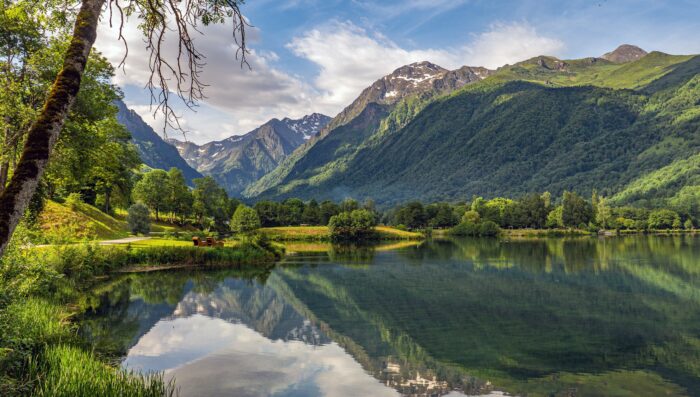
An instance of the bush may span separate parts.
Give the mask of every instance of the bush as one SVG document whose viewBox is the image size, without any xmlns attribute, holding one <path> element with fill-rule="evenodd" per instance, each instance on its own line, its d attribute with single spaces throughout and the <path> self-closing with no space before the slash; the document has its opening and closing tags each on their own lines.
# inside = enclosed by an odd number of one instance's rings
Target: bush
<svg viewBox="0 0 700 397">
<path fill-rule="evenodd" d="M 487 220 L 487 221 L 477 223 L 469 221 L 464 221 L 449 231 L 451 235 L 459 236 L 482 237 L 490 237 L 497 236 L 500 232 L 500 227 L 495 222 Z"/>
<path fill-rule="evenodd" d="M 479 235 L 485 237 L 491 237 L 496 236 L 500 233 L 500 229 L 499 227 L 495 222 L 491 221 L 485 221 L 480 224 L 479 229 Z"/>
<path fill-rule="evenodd" d="M 83 202 L 80 194 L 78 193 L 70 193 L 66 199 L 65 202 L 66 206 L 68 206 L 71 210 L 75 211 L 79 209 L 79 205 Z"/>
<path fill-rule="evenodd" d="M 127 221 L 129 228 L 133 234 L 146 234 L 150 233 L 150 212 L 147 206 L 141 203 L 136 203 L 131 206 L 128 210 Z"/>
<path fill-rule="evenodd" d="M 367 210 L 361 209 L 357 210 L 343 212 L 330 218 L 328 226 L 332 239 L 339 240 L 359 240 L 363 239 L 376 238 L 376 234 L 374 228 L 376 221 L 374 214 Z"/>
<path fill-rule="evenodd" d="M 687 230 L 692 230 L 694 227 L 693 223 L 691 219 L 687 219 L 684 224 L 684 228 Z"/>
</svg>

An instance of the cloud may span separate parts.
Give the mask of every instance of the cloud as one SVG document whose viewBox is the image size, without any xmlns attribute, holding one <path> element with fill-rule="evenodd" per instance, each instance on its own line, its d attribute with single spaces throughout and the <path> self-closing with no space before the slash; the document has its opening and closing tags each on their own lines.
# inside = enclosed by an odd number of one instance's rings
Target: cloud
<svg viewBox="0 0 700 397">
<path fill-rule="evenodd" d="M 311 107 L 314 90 L 300 79 L 285 72 L 274 66 L 280 57 L 272 51 L 258 51 L 253 48 L 247 58 L 250 68 L 243 66 L 237 56 L 237 48 L 231 35 L 231 24 L 201 26 L 202 35 L 195 37 L 196 46 L 206 58 L 200 79 L 206 84 L 205 93 L 206 97 L 198 111 L 206 114 L 221 113 L 229 118 L 225 124 L 238 126 L 237 133 L 247 132 L 273 117 L 300 117 L 313 111 Z M 137 25 L 138 21 L 131 19 L 125 24 L 124 33 L 129 51 L 124 68 L 117 70 L 114 82 L 122 87 L 145 87 L 150 75 L 149 54 Z M 99 27 L 96 48 L 116 66 L 122 59 L 125 51 L 124 44 L 117 40 L 118 31 L 110 26 L 105 18 Z M 158 131 L 162 125 L 162 117 L 153 118 L 150 112 L 148 96 L 144 90 L 137 95 L 127 96 L 128 101 L 142 117 Z M 186 108 L 176 97 L 172 104 L 178 114 L 188 115 L 190 126 L 198 126 L 206 122 Z M 172 33 L 164 44 L 164 52 L 169 60 L 177 59 L 177 39 Z M 196 127 L 194 136 L 202 136 L 201 141 L 224 138 L 219 131 L 204 131 Z M 253 38 L 260 33 L 252 27 L 249 33 Z M 230 127 L 227 132 L 230 137 Z"/>
<path fill-rule="evenodd" d="M 296 36 L 286 46 L 292 54 L 280 54 L 269 50 L 253 48 L 247 58 L 251 68 L 242 67 L 236 56 L 238 50 L 231 36 L 231 23 L 200 27 L 202 34 L 195 37 L 196 46 L 206 58 L 200 79 L 206 84 L 205 99 L 195 113 L 176 100 L 172 103 L 177 113 L 183 116 L 191 140 L 201 143 L 247 132 L 272 118 L 297 117 L 316 112 L 333 116 L 355 99 L 363 89 L 376 80 L 405 64 L 427 60 L 451 69 L 466 65 L 496 67 L 541 54 L 555 55 L 564 47 L 561 41 L 538 34 L 534 27 L 525 22 L 492 24 L 487 32 L 472 35 L 465 45 L 449 48 L 405 49 L 377 31 L 364 29 L 350 22 L 333 21 Z M 143 89 L 149 78 L 149 56 L 136 20 L 132 19 L 125 24 L 124 33 L 128 43 L 129 53 L 124 70 L 117 70 L 115 83 L 126 89 L 127 101 L 157 132 L 162 129 L 162 117 L 153 118 L 147 93 Z M 118 30 L 110 28 L 106 17 L 99 26 L 97 47 L 115 66 L 124 56 L 124 45 L 117 40 Z M 284 57 L 299 56 L 314 65 L 319 70 L 310 82 L 283 70 Z M 171 59 L 176 59 L 177 43 L 175 35 L 171 34 L 164 44 L 165 54 Z M 431 3 L 423 0 L 411 0 L 401 10 L 426 11 Z M 253 39 L 249 43 L 254 46 L 263 33 L 252 27 L 249 33 Z M 440 0 L 435 9 L 450 7 L 449 2 Z"/>
<path fill-rule="evenodd" d="M 480 66 L 494 68 L 542 54 L 556 55 L 565 47 L 561 41 L 539 35 L 535 28 L 524 22 L 493 24 L 487 32 L 475 35 L 469 43 L 457 48 L 408 50 L 402 48 L 382 35 L 368 31 L 349 22 L 336 22 L 314 29 L 292 40 L 288 46 L 297 56 L 305 58 L 318 66 L 319 72 L 314 82 L 315 87 L 322 92 L 315 102 L 318 107 L 338 110 L 349 103 L 368 85 L 399 67 L 410 63 L 427 60 L 453 70 L 463 65 Z"/>
</svg>

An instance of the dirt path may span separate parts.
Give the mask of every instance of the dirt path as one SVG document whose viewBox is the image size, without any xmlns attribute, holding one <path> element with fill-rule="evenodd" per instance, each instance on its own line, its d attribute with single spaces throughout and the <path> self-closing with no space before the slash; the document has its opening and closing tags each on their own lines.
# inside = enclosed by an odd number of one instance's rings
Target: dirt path
<svg viewBox="0 0 700 397">
<path fill-rule="evenodd" d="M 108 240 L 98 241 L 99 245 L 110 245 L 125 244 L 137 242 L 147 240 L 151 238 L 152 237 L 129 237 L 125 238 L 112 240 Z"/>
</svg>

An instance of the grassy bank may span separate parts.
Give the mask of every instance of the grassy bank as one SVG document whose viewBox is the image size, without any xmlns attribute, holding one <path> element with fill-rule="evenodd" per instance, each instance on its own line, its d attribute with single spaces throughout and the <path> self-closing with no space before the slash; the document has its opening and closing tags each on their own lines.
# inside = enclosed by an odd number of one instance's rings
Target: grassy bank
<svg viewBox="0 0 700 397">
<path fill-rule="evenodd" d="M 140 245 L 100 246 L 96 244 L 61 245 L 29 249 L 21 249 L 26 236 L 20 230 L 16 235 L 11 247 L 0 261 L 0 395 L 79 396 L 111 395 L 128 396 L 160 396 L 173 394 L 174 386 L 165 382 L 160 375 L 140 376 L 106 364 L 103 359 L 91 353 L 91 347 L 78 337 L 71 318 L 85 310 L 89 303 L 81 292 L 87 290 L 96 280 L 113 272 L 151 270 L 166 267 L 217 267 L 228 266 L 241 267 L 272 263 L 282 255 L 282 249 L 263 240 L 252 240 L 221 248 L 203 248 L 188 246 Z"/>
<path fill-rule="evenodd" d="M 331 241 L 331 236 L 328 227 L 324 226 L 291 226 L 289 227 L 273 227 L 260 229 L 261 234 L 273 241 Z M 423 235 L 419 233 L 406 231 L 386 226 L 377 226 L 375 229 L 379 240 L 419 240 L 423 238 Z"/>
<path fill-rule="evenodd" d="M 108 240 L 122 238 L 129 236 L 129 231 L 125 211 L 119 210 L 113 215 L 106 214 L 95 207 L 82 202 L 76 202 L 68 204 L 64 204 L 51 201 L 47 201 L 43 210 L 37 220 L 36 228 L 30 235 L 32 242 L 40 244 L 63 244 L 94 240 Z M 172 234 L 177 233 L 186 234 L 194 232 L 194 228 L 181 226 L 163 221 L 156 221 L 152 219 L 151 232 L 155 234 Z"/>
</svg>

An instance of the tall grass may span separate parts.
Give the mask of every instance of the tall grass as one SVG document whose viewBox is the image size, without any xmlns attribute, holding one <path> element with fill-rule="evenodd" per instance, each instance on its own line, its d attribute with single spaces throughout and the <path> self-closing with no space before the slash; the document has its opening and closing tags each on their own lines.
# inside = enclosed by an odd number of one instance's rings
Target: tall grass
<svg viewBox="0 0 700 397">
<path fill-rule="evenodd" d="M 282 253 L 271 246 L 262 246 L 251 242 L 234 247 L 207 248 L 191 246 L 151 246 L 136 248 L 129 246 L 101 246 L 94 244 L 73 245 L 53 247 L 47 251 L 45 262 L 59 272 L 77 280 L 83 280 L 98 275 L 105 274 L 111 271 L 137 266 L 184 265 L 194 265 L 203 267 L 218 266 L 236 266 L 273 261 L 279 258 Z"/>
<path fill-rule="evenodd" d="M 173 380 L 166 382 L 161 373 L 141 374 L 110 367 L 100 362 L 91 354 L 74 347 L 65 345 L 50 346 L 44 353 L 42 362 L 30 369 L 41 381 L 39 386 L 34 391 L 35 396 L 69 397 L 116 396 L 129 397 L 174 396 L 176 391 Z"/>
</svg>

